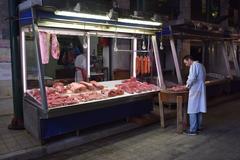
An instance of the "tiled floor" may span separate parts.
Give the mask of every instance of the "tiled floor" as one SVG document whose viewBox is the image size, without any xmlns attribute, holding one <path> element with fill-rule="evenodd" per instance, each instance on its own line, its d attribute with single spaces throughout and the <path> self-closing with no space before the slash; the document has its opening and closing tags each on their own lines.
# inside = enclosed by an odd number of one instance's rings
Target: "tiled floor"
<svg viewBox="0 0 240 160">
<path fill-rule="evenodd" d="M 12 152 L 17 151 L 24 149 L 31 148 L 40 145 L 40 143 L 35 139 L 25 130 L 8 130 L 7 126 L 11 120 L 11 117 L 13 116 L 0 116 L 0 155 Z"/>
<path fill-rule="evenodd" d="M 1 98 L 0 96 L 0 116 L 4 115 L 8 115 L 13 114 L 13 101 L 12 97 L 6 98 Z"/>
</svg>

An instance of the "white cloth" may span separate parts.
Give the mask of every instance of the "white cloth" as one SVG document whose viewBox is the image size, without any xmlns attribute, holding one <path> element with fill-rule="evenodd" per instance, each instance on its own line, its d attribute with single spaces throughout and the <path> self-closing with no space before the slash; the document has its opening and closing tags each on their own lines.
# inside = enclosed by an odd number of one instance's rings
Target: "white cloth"
<svg viewBox="0 0 240 160">
<path fill-rule="evenodd" d="M 201 113 L 206 113 L 207 109 L 206 108 L 206 88 L 205 84 L 206 74 L 205 67 L 200 63 L 196 61 L 194 61 L 192 65 L 191 64 L 189 74 L 188 76 L 187 85 L 186 85 L 189 89 L 188 109 L 188 114 L 196 113 L 203 112 Z"/>
<path fill-rule="evenodd" d="M 87 66 L 86 68 L 87 65 L 86 56 L 82 54 L 81 54 L 77 56 L 75 60 L 75 64 L 74 62 L 76 68 L 75 75 L 75 82 L 79 82 L 85 79 L 83 79 L 82 71 L 80 69 L 86 70 Z"/>
</svg>

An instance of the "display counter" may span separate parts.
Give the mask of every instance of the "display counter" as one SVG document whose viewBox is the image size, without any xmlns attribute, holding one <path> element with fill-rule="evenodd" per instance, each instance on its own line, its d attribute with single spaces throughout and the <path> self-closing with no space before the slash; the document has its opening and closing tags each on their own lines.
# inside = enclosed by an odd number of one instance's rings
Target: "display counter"
<svg viewBox="0 0 240 160">
<path fill-rule="evenodd" d="M 137 116 L 148 113 L 152 110 L 153 106 L 153 98 L 160 90 L 153 90 L 151 91 L 146 91 L 139 93 L 134 93 L 132 94 L 124 92 L 124 94 L 119 96 L 111 97 L 107 97 L 103 99 L 97 100 L 92 100 L 85 102 L 80 102 L 76 104 L 70 105 L 65 105 L 49 108 L 47 112 L 43 110 L 41 105 L 31 95 L 27 94 L 24 99 L 24 117 L 25 125 L 26 129 L 30 132 L 36 137 L 41 140 L 46 140 L 52 137 L 79 130 L 101 124 L 126 118 L 132 116 Z M 117 87 L 114 86 L 121 84 L 122 81 L 109 81 L 99 83 L 105 86 L 105 88 L 112 89 Z"/>
</svg>

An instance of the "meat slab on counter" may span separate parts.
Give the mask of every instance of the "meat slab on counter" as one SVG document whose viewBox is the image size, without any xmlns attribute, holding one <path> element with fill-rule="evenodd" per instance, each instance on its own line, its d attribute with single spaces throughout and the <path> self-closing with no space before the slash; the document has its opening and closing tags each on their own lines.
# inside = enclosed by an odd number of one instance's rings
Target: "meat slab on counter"
<svg viewBox="0 0 240 160">
<path fill-rule="evenodd" d="M 104 86 L 101 84 L 95 81 L 90 81 L 91 85 L 92 83 L 94 87 L 100 90 L 104 89 Z"/>
<path fill-rule="evenodd" d="M 173 92 L 182 92 L 187 90 L 187 88 L 183 85 L 177 85 L 173 86 L 169 88 L 166 89 Z"/>
<path fill-rule="evenodd" d="M 159 89 L 160 88 L 155 85 L 151 84 L 149 84 L 145 82 L 141 83 L 143 82 L 137 81 L 137 79 L 135 78 L 130 78 L 132 79 L 125 80 L 120 84 L 119 84 L 115 86 L 119 89 L 121 89 L 126 92 L 130 94 L 136 93 L 140 93 L 148 91 L 158 91 Z"/>
<path fill-rule="evenodd" d="M 124 94 L 124 90 L 120 89 L 111 89 L 108 93 L 108 97 L 113 97 L 117 96 L 122 95 Z"/>
<path fill-rule="evenodd" d="M 73 82 L 69 84 L 68 83 L 67 88 L 73 92 L 74 93 L 80 93 L 82 91 L 86 91 L 87 89 L 88 88 L 84 85 L 76 82 Z"/>
<path fill-rule="evenodd" d="M 82 102 L 86 102 L 96 100 L 106 99 L 109 97 L 113 97 L 121 95 L 125 92 L 133 94 L 134 93 L 139 93 L 147 91 L 154 91 L 159 89 L 158 87 L 152 84 L 149 84 L 145 82 L 143 83 L 138 81 L 134 78 L 131 78 L 131 79 L 123 81 L 122 84 L 116 85 L 116 88 L 109 88 L 111 89 L 106 88 L 101 84 L 95 81 L 91 81 L 90 83 L 81 81 L 80 83 L 74 82 L 69 84 L 65 86 L 63 83 L 59 82 L 55 82 L 52 87 L 46 87 L 46 92 L 48 107 L 51 108 L 70 105 L 77 104 Z M 28 91 L 29 95 L 31 95 L 40 105 L 42 101 L 41 98 L 41 94 L 40 89 L 33 89 Z"/>
<path fill-rule="evenodd" d="M 91 83 L 86 82 L 82 81 L 79 83 L 83 85 L 89 90 L 96 90 L 95 86 Z"/>
</svg>

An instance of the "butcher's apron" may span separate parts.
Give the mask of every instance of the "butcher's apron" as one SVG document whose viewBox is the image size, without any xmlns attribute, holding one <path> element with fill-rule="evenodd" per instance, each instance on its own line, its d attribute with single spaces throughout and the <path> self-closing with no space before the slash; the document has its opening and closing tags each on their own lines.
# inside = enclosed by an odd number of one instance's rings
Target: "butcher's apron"
<svg viewBox="0 0 240 160">
<path fill-rule="evenodd" d="M 79 82 L 84 80 L 84 76 L 83 78 L 84 73 L 82 72 L 84 72 L 82 68 L 78 67 L 75 67 L 75 82 Z"/>
</svg>

